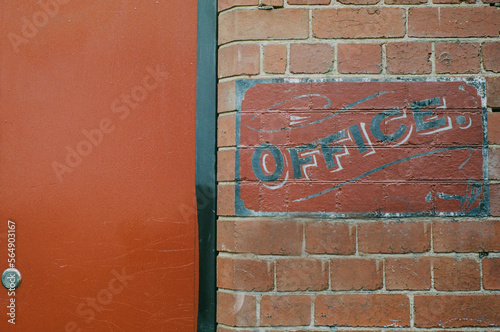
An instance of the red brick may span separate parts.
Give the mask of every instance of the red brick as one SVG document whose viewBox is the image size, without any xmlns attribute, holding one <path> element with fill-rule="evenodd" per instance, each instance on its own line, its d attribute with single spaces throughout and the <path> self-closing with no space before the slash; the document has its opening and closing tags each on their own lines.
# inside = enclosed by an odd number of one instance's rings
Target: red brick
<svg viewBox="0 0 500 332">
<path fill-rule="evenodd" d="M 329 5 L 332 0 L 289 0 L 286 2 L 290 5 Z"/>
<path fill-rule="evenodd" d="M 217 153 L 217 181 L 233 181 L 235 178 L 235 150 L 219 150 Z"/>
<path fill-rule="evenodd" d="M 500 184 L 490 184 L 490 212 L 492 216 L 500 216 Z M 494 235 L 498 238 L 500 234 L 500 231 Z M 500 249 L 496 249 L 496 251 L 500 251 Z M 497 247 L 500 246 L 500 244 L 497 244 Z"/>
<path fill-rule="evenodd" d="M 264 46 L 263 59 L 264 70 L 266 73 L 281 74 L 285 73 L 286 69 L 287 59 L 287 49 L 286 45 L 278 44 L 270 44 Z"/>
<path fill-rule="evenodd" d="M 431 44 L 422 42 L 398 42 L 396 43 L 388 43 L 386 48 L 387 64 L 387 71 L 391 74 L 427 74 L 431 72 L 432 66 L 430 59 L 432 53 Z"/>
<path fill-rule="evenodd" d="M 388 5 L 418 5 L 427 3 L 427 1 L 425 0 L 385 0 L 384 3 Z"/>
<path fill-rule="evenodd" d="M 419 258 L 387 258 L 385 265 L 385 281 L 387 290 L 428 290 L 431 286 L 431 267 L 430 260 L 426 257 Z"/>
<path fill-rule="evenodd" d="M 500 77 L 486 77 L 486 85 L 487 105 L 490 107 L 500 108 Z M 497 126 L 494 130 L 496 129 L 498 140 L 497 138 L 497 142 L 500 142 L 500 126 Z M 489 127 L 489 132 L 491 132 L 491 130 Z"/>
<path fill-rule="evenodd" d="M 232 184 L 218 184 L 217 201 L 217 214 L 220 215 L 230 216 L 234 215 L 235 211 L 235 186 Z"/>
<path fill-rule="evenodd" d="M 377 74 L 381 72 L 382 62 L 382 49 L 381 44 L 358 44 L 338 44 L 338 71 L 341 73 L 370 73 Z"/>
<path fill-rule="evenodd" d="M 369 222 L 358 225 L 358 247 L 360 252 L 367 253 L 394 253 L 425 252 L 430 249 L 430 224 L 422 222 Z"/>
<path fill-rule="evenodd" d="M 302 326 L 310 324 L 311 316 L 311 298 L 306 295 L 263 295 L 261 301 L 260 315 L 261 319 L 261 326 Z"/>
<path fill-rule="evenodd" d="M 426 328 L 437 327 L 442 328 L 465 327 L 491 327 L 500 325 L 500 312 L 498 309 L 500 306 L 500 296 L 496 295 L 449 295 L 425 296 L 415 296 L 415 326 Z"/>
<path fill-rule="evenodd" d="M 331 276 L 331 287 L 333 291 L 350 290 L 374 290 L 382 288 L 383 284 L 383 262 L 379 260 L 360 258 L 336 258 L 331 260 L 330 264 Z"/>
<path fill-rule="evenodd" d="M 243 259 L 219 256 L 217 259 L 217 287 L 222 288 L 249 291 L 271 291 L 274 287 L 274 263 L 262 260 L 247 259 Z"/>
<path fill-rule="evenodd" d="M 326 9 L 319 9 L 313 10 L 312 27 L 314 37 L 321 38 L 366 38 L 389 37 L 403 37 L 405 33 L 405 14 L 404 9 L 396 8 L 331 8 Z"/>
<path fill-rule="evenodd" d="M 435 252 L 471 252 L 494 251 L 500 251 L 500 221 L 493 221 L 485 220 L 483 221 L 462 221 L 458 222 L 450 221 L 435 221 L 433 225 L 433 240 Z"/>
<path fill-rule="evenodd" d="M 463 3 L 472 4 L 477 2 L 474 0 L 433 0 L 433 3 L 436 4 L 459 4 Z"/>
<path fill-rule="evenodd" d="M 257 321 L 256 316 L 256 297 L 242 293 L 228 293 L 219 291 L 217 294 L 217 322 L 221 324 L 233 326 L 255 326 Z"/>
<path fill-rule="evenodd" d="M 286 2 L 290 5 L 327 5 L 331 3 L 331 0 L 289 0 Z"/>
<path fill-rule="evenodd" d="M 491 258 L 486 258 L 482 260 L 483 268 L 483 285 L 485 289 L 492 290 L 500 290 L 500 257 L 493 257 Z"/>
<path fill-rule="evenodd" d="M 500 0 L 482 0 L 483 3 L 488 4 L 496 3 L 500 3 Z"/>
<path fill-rule="evenodd" d="M 313 254 L 332 254 L 345 255 L 354 254 L 356 250 L 356 230 L 355 226 L 350 225 L 343 223 L 333 223 L 321 221 L 306 222 L 305 230 L 306 252 Z"/>
<path fill-rule="evenodd" d="M 244 329 L 230 327 L 219 325 L 217 327 L 217 332 L 248 332 L 250 331 L 248 329 L 244 328 Z M 251 331 L 253 332 L 253 330 L 250 330 Z"/>
<path fill-rule="evenodd" d="M 219 44 L 224 44 L 232 41 L 243 40 L 259 40 L 282 39 L 304 39 L 308 38 L 309 32 L 309 17 L 307 9 L 287 8 L 282 9 L 267 10 L 249 9 L 241 9 L 225 12 L 219 15 L 219 34 L 218 38 Z"/>
<path fill-rule="evenodd" d="M 261 5 L 264 6 L 271 6 L 275 8 L 283 7 L 284 5 L 284 0 L 261 0 Z"/>
<path fill-rule="evenodd" d="M 479 44 L 475 43 L 436 43 L 435 47 L 436 61 L 436 73 L 478 73 L 480 69 Z"/>
<path fill-rule="evenodd" d="M 497 38 L 500 27 L 500 11 L 493 7 L 427 7 L 425 8 L 410 8 L 408 21 L 409 27 L 408 33 L 410 37 L 484 37 L 488 36 Z"/>
<path fill-rule="evenodd" d="M 295 73 L 326 73 L 330 71 L 333 65 L 334 57 L 334 47 L 328 44 L 292 44 L 290 47 L 290 72 Z"/>
<path fill-rule="evenodd" d="M 460 260 L 450 257 L 433 258 L 434 284 L 435 289 L 439 291 L 455 291 L 480 290 L 480 272 L 479 263 L 472 259 L 466 259 Z"/>
<path fill-rule="evenodd" d="M 302 228 L 302 224 L 297 222 L 271 219 L 250 219 L 252 220 L 226 221 L 218 221 L 218 251 L 241 252 L 246 252 L 258 254 L 295 255 L 301 254 L 302 250 L 302 239 L 303 235 Z"/>
<path fill-rule="evenodd" d="M 220 11 L 231 8 L 237 6 L 249 6 L 253 5 L 257 6 L 259 4 L 259 0 L 218 0 L 218 11 Z"/>
<path fill-rule="evenodd" d="M 482 44 L 482 51 L 483 65 L 485 70 L 490 71 L 496 72 L 500 72 L 500 42 L 487 42 Z"/>
<path fill-rule="evenodd" d="M 236 99 L 235 80 L 231 81 L 225 82 L 218 84 L 217 89 L 218 96 L 217 101 L 218 105 L 217 108 L 217 112 L 219 113 L 235 111 L 236 109 Z"/>
<path fill-rule="evenodd" d="M 365 327 L 410 327 L 410 315 L 409 300 L 407 296 L 398 294 L 393 295 L 381 294 L 346 294 L 338 295 L 317 295 L 315 303 L 315 326 L 329 326 L 336 325 L 340 326 Z"/>
<path fill-rule="evenodd" d="M 260 49 L 258 45 L 254 44 L 234 44 L 219 49 L 218 56 L 218 72 L 219 78 L 241 75 L 255 75 L 260 73 Z"/>
<path fill-rule="evenodd" d="M 500 147 L 492 147 L 490 146 L 488 155 L 489 167 L 489 179 L 492 180 L 500 180 Z"/>
<path fill-rule="evenodd" d="M 338 0 L 340 3 L 348 5 L 371 5 L 376 4 L 380 2 L 380 0 Z"/>
<path fill-rule="evenodd" d="M 278 291 L 302 291 L 307 290 L 316 291 L 328 289 L 328 275 L 329 271 L 327 262 L 316 259 L 294 258 L 292 259 L 281 259 L 277 261 L 276 270 L 276 286 Z"/>
<path fill-rule="evenodd" d="M 500 112 L 490 112 L 492 113 L 488 113 L 488 141 L 493 144 L 500 144 Z"/>
<path fill-rule="evenodd" d="M 219 147 L 230 146 L 235 146 L 236 142 L 235 130 L 236 122 L 235 123 L 236 118 L 234 114 L 229 115 L 218 116 L 218 131 L 217 144 Z"/>
</svg>

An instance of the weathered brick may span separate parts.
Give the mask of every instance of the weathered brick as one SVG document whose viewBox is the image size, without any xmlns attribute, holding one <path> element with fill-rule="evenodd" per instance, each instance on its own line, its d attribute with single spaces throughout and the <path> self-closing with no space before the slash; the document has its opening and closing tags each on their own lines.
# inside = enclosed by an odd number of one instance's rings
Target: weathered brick
<svg viewBox="0 0 500 332">
<path fill-rule="evenodd" d="M 427 0 L 385 0 L 384 3 L 388 5 L 418 5 L 427 3 Z"/>
<path fill-rule="evenodd" d="M 355 253 L 356 239 L 356 230 L 355 226 L 350 225 L 343 223 L 336 223 L 317 221 L 306 223 L 305 230 L 306 252 L 313 254 L 330 254 L 347 255 Z"/>
<path fill-rule="evenodd" d="M 235 178 L 235 150 L 219 150 L 217 153 L 217 181 L 233 181 Z"/>
<path fill-rule="evenodd" d="M 280 44 L 270 44 L 264 46 L 263 57 L 263 64 L 265 73 L 281 74 L 285 73 L 286 69 L 287 61 L 287 49 L 286 45 Z"/>
<path fill-rule="evenodd" d="M 451 221 L 435 221 L 433 225 L 433 240 L 435 252 L 471 252 L 494 251 L 500 251 L 500 221 L 485 220 L 481 221 L 461 221 L 457 222 Z"/>
<path fill-rule="evenodd" d="M 341 73 L 370 73 L 377 74 L 381 72 L 382 66 L 382 48 L 381 44 L 363 44 L 357 43 L 355 44 L 338 44 L 338 71 Z"/>
<path fill-rule="evenodd" d="M 374 290 L 382 288 L 383 284 L 383 262 L 379 260 L 360 258 L 335 258 L 330 261 L 331 279 L 331 288 L 336 291 L 345 290 Z"/>
<path fill-rule="evenodd" d="M 327 5 L 331 3 L 331 0 L 289 0 L 286 2 L 290 5 Z"/>
<path fill-rule="evenodd" d="M 500 144 L 500 112 L 490 112 L 492 113 L 488 113 L 488 141 L 493 144 Z"/>
<path fill-rule="evenodd" d="M 489 179 L 492 180 L 500 180 L 500 147 L 498 147 L 490 146 L 488 155 L 489 167 Z"/>
<path fill-rule="evenodd" d="M 430 59 L 432 53 L 431 44 L 422 42 L 399 42 L 395 43 L 388 43 L 386 47 L 387 67 L 388 74 L 427 74 L 431 72 L 432 66 Z"/>
<path fill-rule="evenodd" d="M 328 285 L 328 262 L 323 261 L 316 259 L 295 258 L 291 259 L 281 259 L 277 261 L 276 268 L 276 286 L 278 291 L 323 290 L 327 289 Z"/>
<path fill-rule="evenodd" d="M 429 257 L 422 257 L 420 258 L 387 258 L 385 265 L 385 281 L 387 290 L 428 290 L 431 286 L 431 265 Z"/>
<path fill-rule="evenodd" d="M 219 184 L 217 190 L 217 214 L 220 215 L 230 216 L 234 215 L 235 209 L 234 205 L 235 199 L 235 188 L 234 184 Z"/>
<path fill-rule="evenodd" d="M 236 103 L 235 80 L 229 81 L 218 84 L 217 89 L 218 96 L 217 101 L 217 112 L 220 113 L 235 111 L 236 109 Z"/>
<path fill-rule="evenodd" d="M 500 11 L 492 7 L 428 7 L 424 8 L 410 8 L 408 20 L 409 24 L 408 33 L 410 37 L 497 37 L 500 27 Z"/>
<path fill-rule="evenodd" d="M 492 290 L 500 290 L 500 257 L 493 257 L 491 258 L 486 258 L 482 260 L 483 272 L 483 285 L 485 289 Z"/>
<path fill-rule="evenodd" d="M 486 77 L 486 87 L 487 105 L 490 107 L 500 108 L 500 77 Z M 493 128 L 489 128 L 489 136 L 492 130 L 496 133 L 497 137 L 496 142 L 500 142 L 500 126 L 498 126 Z M 489 123 L 489 117 L 488 120 Z"/>
<path fill-rule="evenodd" d="M 222 13 L 219 16 L 219 36 L 218 38 L 219 44 L 224 44 L 232 41 L 245 40 L 295 39 L 306 39 L 308 36 L 309 17 L 307 9 L 288 8 L 282 9 L 267 10 L 249 9 L 239 9 Z"/>
<path fill-rule="evenodd" d="M 474 0 L 433 0 L 432 2 L 435 4 L 459 4 L 463 3 L 472 4 L 477 2 Z"/>
<path fill-rule="evenodd" d="M 218 72 L 219 78 L 241 75 L 257 75 L 260 71 L 260 50 L 259 45 L 253 44 L 234 44 L 219 49 L 218 56 Z"/>
<path fill-rule="evenodd" d="M 390 37 L 403 37 L 405 33 L 405 14 L 404 9 L 396 8 L 358 8 L 354 9 L 348 8 L 327 8 L 313 10 L 312 29 L 314 37 L 321 38 L 367 38 Z"/>
<path fill-rule="evenodd" d="M 259 0 L 218 0 L 218 11 L 220 11 L 228 9 L 237 6 L 249 6 L 253 5 L 257 6 L 259 4 Z"/>
<path fill-rule="evenodd" d="M 382 0 L 338 0 L 338 2 L 348 5 L 371 5 L 379 3 Z"/>
<path fill-rule="evenodd" d="M 217 294 L 217 322 L 225 325 L 236 326 L 255 326 L 257 321 L 256 308 L 256 299 L 254 296 L 243 293 L 228 293 L 219 291 Z"/>
<path fill-rule="evenodd" d="M 369 222 L 358 225 L 358 247 L 360 252 L 367 253 L 394 253 L 425 252 L 430 249 L 430 224 L 421 222 Z"/>
<path fill-rule="evenodd" d="M 434 284 L 435 289 L 441 291 L 455 291 L 480 290 L 480 272 L 479 263 L 472 259 L 464 259 L 460 260 L 450 257 L 433 258 Z"/>
<path fill-rule="evenodd" d="M 274 287 L 274 263 L 268 261 L 252 259 L 243 259 L 219 256 L 217 259 L 217 286 L 220 288 L 249 291 L 271 291 Z"/>
<path fill-rule="evenodd" d="M 261 301 L 260 316 L 262 326 L 300 326 L 309 325 L 311 318 L 311 300 L 310 296 L 304 295 L 263 295 Z"/>
<path fill-rule="evenodd" d="M 330 71 L 333 65 L 334 57 L 334 47 L 328 44 L 304 44 L 292 44 L 290 47 L 290 72 L 295 73 L 326 73 Z"/>
<path fill-rule="evenodd" d="M 487 42 L 482 44 L 482 51 L 483 65 L 485 70 L 490 71 L 496 72 L 500 72 L 500 42 Z"/>
<path fill-rule="evenodd" d="M 436 73 L 478 73 L 480 69 L 479 44 L 475 43 L 436 43 L 435 47 L 436 61 Z"/>
<path fill-rule="evenodd" d="M 302 246 L 303 228 L 301 223 L 290 221 L 266 219 L 250 219 L 252 220 L 230 221 L 218 221 L 218 251 L 241 252 L 246 252 L 258 254 L 295 255 L 301 254 L 302 250 Z"/>
<path fill-rule="evenodd" d="M 235 132 L 236 120 L 235 114 L 228 115 L 223 115 L 218 117 L 218 130 L 217 143 L 218 147 L 235 146 L 236 142 L 236 136 Z"/>
<path fill-rule="evenodd" d="M 490 212 L 492 216 L 500 216 L 500 184 L 496 183 L 494 184 L 490 184 Z M 498 231 L 495 235 L 496 238 L 498 238 L 500 234 Z M 496 251 L 500 251 L 498 248 L 499 245 L 497 243 L 497 248 L 493 249 Z"/>
<path fill-rule="evenodd" d="M 275 8 L 282 7 L 284 6 L 284 0 L 261 0 L 261 5 L 264 6 L 271 6 Z"/>
<path fill-rule="evenodd" d="M 415 297 L 415 326 L 425 328 L 437 327 L 442 328 L 465 327 L 475 326 L 476 327 L 491 327 L 500 325 L 500 312 L 498 309 L 500 306 L 500 296 L 496 295 L 420 295 Z"/>
<path fill-rule="evenodd" d="M 315 326 L 330 326 L 334 325 L 358 327 L 410 327 L 410 313 L 409 300 L 407 296 L 398 294 L 346 294 L 336 295 L 317 295 L 315 302 Z"/>
</svg>

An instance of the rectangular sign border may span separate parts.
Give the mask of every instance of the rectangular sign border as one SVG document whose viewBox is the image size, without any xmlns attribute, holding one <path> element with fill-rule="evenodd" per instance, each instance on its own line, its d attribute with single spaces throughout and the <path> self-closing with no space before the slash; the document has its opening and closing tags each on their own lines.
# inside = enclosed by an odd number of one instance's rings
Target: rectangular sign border
<svg viewBox="0 0 500 332">
<path fill-rule="evenodd" d="M 236 112 L 235 131 L 236 141 L 235 164 L 235 216 L 272 217 L 305 217 L 334 218 L 380 218 L 403 217 L 483 217 L 490 216 L 490 205 L 488 161 L 487 112 L 485 78 L 481 77 L 413 77 L 409 78 L 303 78 L 250 79 L 242 79 L 236 80 Z M 484 206 L 478 213 L 450 212 L 437 212 L 439 213 L 425 212 L 387 213 L 373 212 L 340 213 L 334 212 L 270 212 L 254 211 L 245 207 L 240 195 L 240 188 L 241 184 L 240 175 L 240 138 L 241 110 L 242 102 L 247 91 L 258 84 L 275 83 L 317 83 L 340 82 L 444 82 L 458 82 L 463 82 L 476 88 L 481 99 L 481 103 L 483 127 L 483 156 Z"/>
</svg>

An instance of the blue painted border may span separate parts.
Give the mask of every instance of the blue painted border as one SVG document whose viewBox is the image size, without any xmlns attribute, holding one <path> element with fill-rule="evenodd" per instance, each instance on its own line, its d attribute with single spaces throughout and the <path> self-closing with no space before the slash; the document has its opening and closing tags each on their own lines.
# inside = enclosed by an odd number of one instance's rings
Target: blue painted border
<svg viewBox="0 0 500 332">
<path fill-rule="evenodd" d="M 235 174 L 236 181 L 235 196 L 235 216 L 262 216 L 266 217 L 271 216 L 304 217 L 339 218 L 372 218 L 395 217 L 415 217 L 419 216 L 434 217 L 483 216 L 490 216 L 490 200 L 488 170 L 488 149 L 486 92 L 485 79 L 482 77 L 467 78 L 463 77 L 416 77 L 406 78 L 393 79 L 383 78 L 330 78 L 326 79 L 310 78 L 288 78 L 266 79 L 242 79 L 236 81 L 236 147 Z M 471 212 L 466 213 L 462 212 L 441 212 L 437 213 L 429 212 L 385 213 L 378 212 L 360 213 L 311 212 L 268 212 L 254 211 L 246 208 L 241 197 L 240 184 L 240 140 L 241 106 L 242 102 L 247 91 L 258 84 L 277 83 L 303 83 L 346 82 L 457 82 L 455 81 L 463 82 L 476 88 L 481 101 L 483 128 L 483 153 L 484 199 L 475 213 Z"/>
</svg>

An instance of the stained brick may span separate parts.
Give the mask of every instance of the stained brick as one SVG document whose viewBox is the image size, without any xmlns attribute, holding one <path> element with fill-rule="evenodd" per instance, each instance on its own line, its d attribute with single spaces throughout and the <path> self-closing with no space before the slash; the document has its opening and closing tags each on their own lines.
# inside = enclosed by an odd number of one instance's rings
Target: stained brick
<svg viewBox="0 0 500 332">
<path fill-rule="evenodd" d="M 357 43 L 355 44 L 338 44 L 338 71 L 341 73 L 370 73 L 377 74 L 381 72 L 382 66 L 382 48 L 381 44 L 363 44 Z"/>
<path fill-rule="evenodd" d="M 498 309 L 500 306 L 500 296 L 494 295 L 424 295 L 422 296 L 415 296 L 415 326 L 425 328 L 437 327 L 442 328 L 465 327 L 471 326 L 482 327 L 500 326 L 500 312 Z"/>
<path fill-rule="evenodd" d="M 500 108 L 500 77 L 486 77 L 486 85 L 487 105 L 490 107 L 495 107 Z M 500 142 L 500 126 L 496 126 L 498 127 L 489 128 L 489 136 L 492 130 L 496 132 L 496 142 Z M 489 122 L 489 117 L 488 120 Z"/>
<path fill-rule="evenodd" d="M 241 252 L 247 252 L 259 254 L 296 255 L 301 253 L 302 249 L 302 224 L 294 221 L 285 221 L 266 219 L 250 219 L 252 220 L 230 221 L 219 221 L 218 226 L 218 251 Z"/>
<path fill-rule="evenodd" d="M 464 259 L 460 260 L 450 257 L 433 258 L 434 284 L 435 290 L 444 291 L 457 291 L 480 290 L 480 272 L 479 263 L 472 259 Z"/>
<path fill-rule="evenodd" d="M 490 258 L 484 258 L 482 262 L 483 268 L 483 285 L 485 289 L 492 290 L 500 290 L 500 257 L 494 257 Z"/>
<path fill-rule="evenodd" d="M 482 51 L 483 65 L 485 70 L 490 71 L 496 72 L 500 72 L 500 42 L 487 42 L 482 44 Z"/>
<path fill-rule="evenodd" d="M 330 264 L 331 276 L 331 288 L 336 291 L 345 290 L 374 290 L 382 288 L 383 284 L 383 262 L 378 260 L 361 258 L 336 258 L 331 260 Z"/>
<path fill-rule="evenodd" d="M 218 130 L 217 145 L 220 147 L 231 146 L 235 146 L 236 142 L 235 130 L 236 122 L 236 118 L 234 114 L 229 115 L 218 116 Z"/>
<path fill-rule="evenodd" d="M 235 199 L 235 186 L 232 184 L 219 184 L 217 191 L 217 214 L 222 215 L 229 216 L 234 215 L 235 209 L 234 205 Z"/>
<path fill-rule="evenodd" d="M 256 297 L 243 293 L 228 293 L 219 291 L 217 294 L 217 321 L 222 324 L 233 326 L 255 326 L 257 320 L 256 317 Z"/>
<path fill-rule="evenodd" d="M 313 10 L 312 28 L 314 37 L 321 38 L 367 38 L 390 37 L 403 37 L 405 33 L 405 13 L 403 9 L 397 8 L 359 8 L 355 9 L 347 8 L 330 8 L 326 9 L 319 9 Z"/>
<path fill-rule="evenodd" d="M 218 0 L 218 10 L 220 11 L 231 8 L 237 6 L 248 6 L 253 5 L 257 6 L 259 4 L 259 0 Z"/>
<path fill-rule="evenodd" d="M 261 300 L 261 307 L 260 311 L 261 323 L 264 326 L 298 326 L 309 325 L 311 318 L 311 300 L 310 296 L 304 295 L 264 295 Z"/>
<path fill-rule="evenodd" d="M 235 150 L 219 150 L 217 153 L 217 181 L 233 181 L 235 178 Z"/>
<path fill-rule="evenodd" d="M 290 72 L 295 73 L 326 73 L 330 71 L 333 65 L 334 57 L 334 47 L 328 44 L 304 44 L 292 44 L 290 47 Z"/>
<path fill-rule="evenodd" d="M 387 223 L 381 222 L 369 222 L 358 225 L 358 247 L 360 252 L 367 253 L 398 253 L 421 252 L 427 252 L 430 248 L 430 225 L 423 222 L 391 222 Z"/>
<path fill-rule="evenodd" d="M 409 300 L 407 296 L 398 294 L 346 294 L 336 295 L 317 295 L 315 303 L 315 325 L 320 326 L 333 326 L 331 325 L 358 327 L 410 327 L 410 315 Z"/>
<path fill-rule="evenodd" d="M 342 223 L 335 223 L 315 221 L 313 222 L 306 223 L 305 229 L 306 251 L 313 254 L 333 254 L 346 255 L 355 253 L 356 239 L 356 230 L 355 226 Z"/>
<path fill-rule="evenodd" d="M 489 164 L 489 179 L 492 180 L 500 180 L 500 147 L 494 147 L 494 146 L 489 148 L 488 158 Z"/>
<path fill-rule="evenodd" d="M 219 256 L 217 259 L 217 287 L 222 288 L 249 291 L 268 291 L 274 289 L 274 263 L 268 261 L 252 259 L 243 259 L 228 257 L 223 257 Z"/>
<path fill-rule="evenodd" d="M 309 14 L 307 9 L 285 8 L 283 9 L 266 10 L 250 9 L 241 9 L 225 12 L 219 15 L 219 44 L 224 44 L 232 41 L 245 40 L 293 39 L 306 39 L 308 36 Z"/>
<path fill-rule="evenodd" d="M 327 5 L 331 3 L 331 0 L 287 0 L 287 3 L 290 5 Z"/>
<path fill-rule="evenodd" d="M 328 283 L 329 266 L 327 262 L 316 259 L 295 258 L 291 259 L 281 259 L 277 261 L 276 270 L 276 286 L 278 291 L 288 291 L 313 290 L 317 291 L 327 289 Z"/>
<path fill-rule="evenodd" d="M 435 47 L 436 57 L 436 73 L 478 73 L 480 69 L 479 44 L 475 43 L 436 43 Z"/>
<path fill-rule="evenodd" d="M 254 44 L 233 44 L 219 49 L 218 58 L 218 72 L 219 78 L 241 75 L 257 75 L 260 71 L 260 49 L 258 45 Z"/>
<path fill-rule="evenodd" d="M 409 26 L 408 33 L 410 37 L 497 37 L 500 27 L 500 11 L 493 7 L 429 7 L 425 8 L 410 8 L 408 22 Z"/>
<path fill-rule="evenodd" d="M 389 290 L 428 290 L 431 286 L 431 266 L 430 259 L 426 257 L 420 258 L 387 258 L 385 265 L 385 270 L 386 278 L 385 276 L 386 288 Z"/>
<path fill-rule="evenodd" d="M 483 221 L 461 221 L 457 222 L 451 221 L 435 221 L 433 225 L 433 230 L 434 252 L 471 252 L 494 251 L 500 251 L 500 221 L 485 220 Z"/>
<path fill-rule="evenodd" d="M 493 113 L 488 113 L 488 141 L 491 143 L 496 144 L 500 144 L 500 112 L 491 112 Z"/>
<path fill-rule="evenodd" d="M 236 110 L 236 102 L 235 98 L 236 94 L 235 89 L 235 81 L 229 81 L 227 82 L 219 83 L 217 89 L 218 96 L 217 101 L 217 112 L 220 113 L 234 111 Z"/>
<path fill-rule="evenodd" d="M 396 43 L 388 43 L 386 48 L 387 64 L 387 71 L 391 74 L 423 74 L 430 73 L 432 69 L 432 65 L 430 59 L 432 52 L 431 46 L 429 43 L 417 42 L 398 42 Z"/>
<path fill-rule="evenodd" d="M 264 70 L 266 73 L 281 74 L 285 73 L 286 69 L 287 59 L 287 49 L 286 45 L 280 44 L 270 44 L 264 46 L 263 58 Z"/>
</svg>

